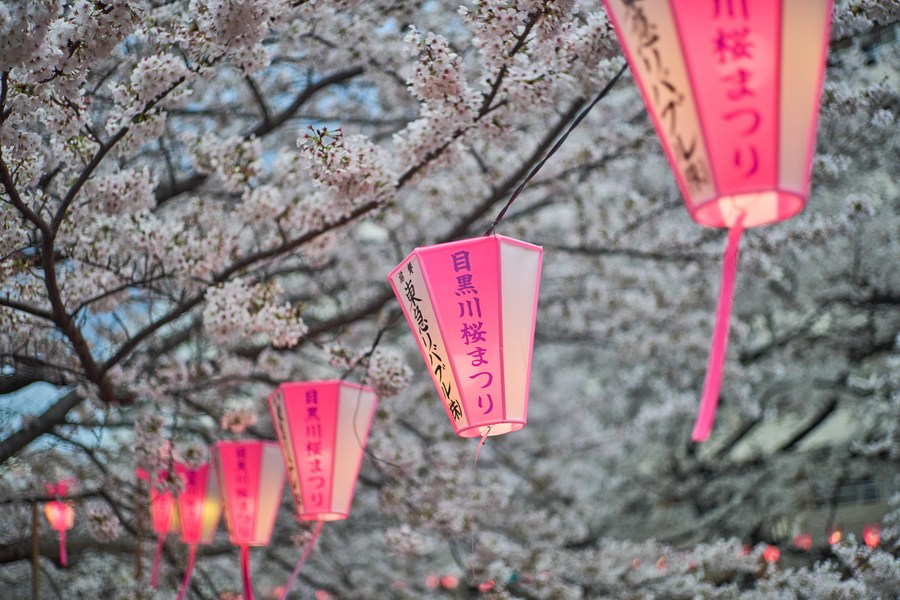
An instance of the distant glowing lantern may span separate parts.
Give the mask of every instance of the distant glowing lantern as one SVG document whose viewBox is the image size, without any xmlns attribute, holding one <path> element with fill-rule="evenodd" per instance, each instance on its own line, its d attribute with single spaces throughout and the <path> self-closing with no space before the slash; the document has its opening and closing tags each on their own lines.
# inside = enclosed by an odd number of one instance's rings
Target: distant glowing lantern
<svg viewBox="0 0 900 600">
<path fill-rule="evenodd" d="M 719 303 L 700 411 L 692 435 L 695 442 L 707 439 L 714 421 L 726 349 L 739 241 L 743 228 L 783 221 L 800 212 L 806 204 L 830 25 L 832 0 L 603 0 L 605 4 L 692 218 L 702 225 L 730 228 L 722 275 Z"/>
<path fill-rule="evenodd" d="M 463 437 L 486 437 L 518 430 L 525 427 L 542 252 L 540 247 L 502 236 L 494 235 L 415 249 L 388 277 L 415 337 L 456 434 Z"/>
<path fill-rule="evenodd" d="M 168 532 L 178 532 L 178 521 L 174 495 L 169 491 L 161 488 L 168 477 L 168 472 L 159 472 L 155 483 L 145 470 L 138 468 L 137 473 L 138 477 L 148 482 L 150 498 L 150 510 L 153 530 L 157 533 L 157 545 L 152 568 L 151 584 L 154 589 L 158 588 L 159 571 L 162 553 Z"/>
<path fill-rule="evenodd" d="M 453 575 L 444 575 L 441 579 L 441 586 L 445 589 L 449 590 L 453 590 L 457 588 L 459 584 L 459 578 Z"/>
<path fill-rule="evenodd" d="M 762 556 L 765 562 L 769 564 L 773 564 L 777 563 L 780 557 L 780 551 L 778 547 L 773 545 L 769 545 L 763 550 Z"/>
<path fill-rule="evenodd" d="M 75 483 L 76 479 L 66 479 L 53 484 L 44 485 L 48 494 L 56 499 L 46 502 L 44 506 L 45 515 L 52 528 L 58 532 L 59 538 L 59 549 L 60 563 L 63 567 L 67 566 L 66 537 L 66 531 L 74 526 L 74 506 L 71 500 L 63 500 Z"/>
<path fill-rule="evenodd" d="M 175 470 L 182 487 L 177 499 L 181 530 L 182 541 L 188 545 L 189 553 L 185 575 L 177 599 L 182 600 L 189 586 L 196 558 L 198 544 L 211 544 L 214 538 L 222 512 L 222 504 L 220 488 L 216 472 L 208 463 L 194 468 L 182 463 L 175 463 Z"/>
<path fill-rule="evenodd" d="M 871 524 L 863 526 L 863 538 L 866 545 L 870 548 L 876 548 L 880 543 L 880 526 L 877 524 Z"/>
<path fill-rule="evenodd" d="M 809 550 L 812 546 L 812 536 L 808 533 L 802 533 L 795 536 L 792 541 L 793 545 L 797 548 L 803 550 Z"/>
<path fill-rule="evenodd" d="M 242 441 L 219 441 L 213 447 L 213 457 L 223 497 L 225 519 L 230 541 L 239 546 L 245 600 L 253 600 L 252 582 L 250 576 L 249 547 L 267 545 L 270 540 L 283 492 L 286 476 L 284 463 L 277 443 L 273 441 L 246 440 Z"/>
<path fill-rule="evenodd" d="M 302 566 L 312 549 L 325 521 L 346 519 L 349 514 L 366 443 L 378 400 L 374 391 L 368 387 L 341 381 L 293 382 L 280 384 L 269 398 L 269 406 L 282 451 L 299 520 L 318 522 L 285 587 L 282 598 L 286 596 Z"/>
<path fill-rule="evenodd" d="M 828 543 L 831 545 L 835 545 L 841 542 L 842 538 L 842 529 L 835 527 L 830 532 L 828 538 Z"/>
</svg>

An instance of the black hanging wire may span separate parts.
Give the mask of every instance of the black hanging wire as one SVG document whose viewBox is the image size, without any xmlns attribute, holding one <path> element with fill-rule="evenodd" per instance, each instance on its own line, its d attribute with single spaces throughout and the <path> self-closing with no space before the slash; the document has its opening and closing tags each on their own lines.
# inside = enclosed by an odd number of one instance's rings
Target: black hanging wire
<svg viewBox="0 0 900 600">
<path fill-rule="evenodd" d="M 505 205 L 487 230 L 484 235 L 488 236 L 493 234 L 495 228 L 503 218 L 510 207 L 517 198 L 524 188 L 539 171 L 550 157 L 560 148 L 570 134 L 584 119 L 596 104 L 608 94 L 627 68 L 626 62 L 613 78 L 609 81 L 588 106 L 584 108 L 580 114 L 575 118 L 565 132 L 547 153 L 534 167 L 530 172 L 514 191 Z"/>
</svg>

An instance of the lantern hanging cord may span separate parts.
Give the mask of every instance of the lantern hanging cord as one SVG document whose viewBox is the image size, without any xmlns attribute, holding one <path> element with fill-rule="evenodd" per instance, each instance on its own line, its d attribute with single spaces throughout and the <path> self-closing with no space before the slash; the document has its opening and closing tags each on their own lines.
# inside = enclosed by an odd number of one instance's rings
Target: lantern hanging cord
<svg viewBox="0 0 900 600">
<path fill-rule="evenodd" d="M 183 581 L 176 600 L 183 600 L 190 583 L 197 555 L 197 544 L 190 544 L 188 552 L 188 560 Z"/>
<path fill-rule="evenodd" d="M 618 80 L 628 67 L 627 61 L 616 74 L 604 87 L 587 107 L 575 118 L 567 129 L 547 153 L 533 168 L 512 194 L 484 235 L 489 236 L 493 234 L 495 228 L 503 218 L 510 207 L 520 194 L 524 188 L 539 171 L 550 157 L 560 148 L 570 134 L 586 117 L 595 105 L 609 93 Z"/>
<path fill-rule="evenodd" d="M 66 533 L 65 529 L 59 530 L 59 548 L 60 562 L 61 566 L 66 567 L 67 565 L 66 540 Z"/>
<path fill-rule="evenodd" d="M 163 534 L 158 536 L 157 545 L 152 567 L 151 583 L 153 590 L 158 588 L 160 565 L 165 542 L 166 536 Z"/>
<path fill-rule="evenodd" d="M 244 600 L 254 600 L 251 577 L 250 568 L 249 546 L 245 545 L 240 545 L 240 560 L 242 575 L 244 590 Z"/>
<path fill-rule="evenodd" d="M 737 267 L 740 240 L 743 232 L 743 222 L 745 214 L 741 213 L 728 232 L 728 238 L 724 256 L 716 318 L 701 403 L 692 434 L 692 441 L 697 442 L 706 440 L 710 434 L 716 415 L 722 376 L 727 349 L 730 318 Z"/>
<path fill-rule="evenodd" d="M 324 520 L 320 518 L 317 523 L 312 533 L 310 538 L 305 545 L 301 554 L 288 580 L 280 597 L 281 600 L 286 600 L 290 590 L 302 567 L 311 553 L 324 525 Z"/>
</svg>

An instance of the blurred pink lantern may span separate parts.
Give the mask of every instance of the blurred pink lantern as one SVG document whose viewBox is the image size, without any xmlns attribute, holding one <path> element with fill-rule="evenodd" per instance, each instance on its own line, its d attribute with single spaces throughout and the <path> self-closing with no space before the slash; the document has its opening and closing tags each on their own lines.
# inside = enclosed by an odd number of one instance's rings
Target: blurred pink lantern
<svg viewBox="0 0 900 600">
<path fill-rule="evenodd" d="M 866 545 L 870 548 L 876 548 L 880 543 L 880 526 L 877 524 L 868 524 L 863 527 L 863 538 Z"/>
<path fill-rule="evenodd" d="M 415 249 L 388 277 L 411 328 L 456 434 L 463 437 L 484 437 L 515 431 L 525 427 L 542 254 L 541 247 L 498 235 L 493 235 Z"/>
<path fill-rule="evenodd" d="M 812 546 L 812 536 L 808 533 L 802 533 L 797 535 L 793 538 L 792 542 L 795 547 L 802 550 L 809 550 Z"/>
<path fill-rule="evenodd" d="M 183 582 L 179 591 L 178 600 L 182 600 L 189 586 L 196 558 L 198 544 L 211 544 L 214 538 L 222 512 L 222 505 L 220 489 L 216 471 L 209 463 L 193 468 L 183 463 L 175 463 L 175 471 L 182 486 L 177 498 L 182 539 L 189 549 L 188 561 Z"/>
<path fill-rule="evenodd" d="M 716 322 L 700 410 L 692 435 L 695 442 L 707 439 L 714 421 L 726 349 L 739 242 L 743 228 L 769 224 L 788 219 L 803 209 L 807 198 L 830 25 L 832 0 L 603 0 L 605 4 L 692 218 L 702 225 L 729 228 Z"/>
<path fill-rule="evenodd" d="M 270 541 L 285 483 L 285 467 L 277 441 L 246 440 L 242 441 L 219 441 L 213 447 L 213 457 L 223 497 L 225 519 L 230 541 L 239 546 L 245 600 L 253 600 L 252 582 L 250 578 L 249 547 L 267 545 Z"/>
<path fill-rule="evenodd" d="M 780 550 L 777 546 L 769 545 L 763 550 L 762 556 L 765 562 L 769 564 L 773 564 L 777 563 L 780 557 Z"/>
<path fill-rule="evenodd" d="M 282 597 L 286 596 L 302 566 L 312 549 L 325 521 L 346 519 L 349 514 L 366 442 L 375 412 L 378 398 L 370 387 L 335 380 L 331 381 L 294 382 L 280 384 L 269 398 L 269 406 L 282 451 L 299 520 L 314 520 L 318 522 L 284 589 Z"/>
<path fill-rule="evenodd" d="M 63 567 L 67 566 L 66 539 L 66 531 L 74 526 L 74 506 L 71 500 L 63 500 L 75 483 L 76 479 L 66 479 L 53 484 L 46 484 L 45 488 L 48 495 L 56 497 L 56 499 L 45 503 L 44 508 L 45 515 L 52 528 L 59 533 L 59 549 L 60 563 Z"/>
<path fill-rule="evenodd" d="M 136 471 L 139 478 L 149 483 L 150 508 L 153 531 L 157 533 L 157 545 L 152 568 L 151 584 L 154 589 L 158 588 L 159 569 L 163 549 L 168 532 L 178 532 L 178 522 L 174 496 L 171 492 L 162 488 L 168 477 L 168 472 L 163 471 L 158 473 L 155 484 L 145 470 L 138 468 Z"/>
</svg>

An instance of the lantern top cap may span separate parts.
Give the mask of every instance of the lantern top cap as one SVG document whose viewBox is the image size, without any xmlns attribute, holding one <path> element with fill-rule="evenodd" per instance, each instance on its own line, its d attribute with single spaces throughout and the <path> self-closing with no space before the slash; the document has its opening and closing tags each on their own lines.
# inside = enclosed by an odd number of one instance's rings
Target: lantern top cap
<svg viewBox="0 0 900 600">
<path fill-rule="evenodd" d="M 294 388 L 299 388 L 301 389 L 315 387 L 319 388 L 324 387 L 346 387 L 358 390 L 374 392 L 371 387 L 361 384 L 342 380 L 332 379 L 330 380 L 296 381 L 292 382 L 283 382 L 278 385 L 273 392 L 274 393 L 280 390 L 286 390 Z"/>
<path fill-rule="evenodd" d="M 220 440 L 215 443 L 213 447 L 249 445 L 271 445 L 278 446 L 278 442 L 273 440 L 255 439 L 242 439 L 238 440 Z"/>
<path fill-rule="evenodd" d="M 463 247 L 481 243 L 500 243 L 518 246 L 532 250 L 542 254 L 544 249 L 540 246 L 512 238 L 497 234 L 492 234 L 488 236 L 481 236 L 431 245 L 416 247 L 388 275 L 389 279 L 393 278 L 396 273 L 405 267 L 406 261 L 412 257 L 421 254 L 438 251 L 445 251 L 458 246 Z"/>
<path fill-rule="evenodd" d="M 492 234 L 487 236 L 480 236 L 440 243 L 432 245 L 416 247 L 411 254 L 426 251 L 451 248 L 458 245 L 460 246 L 487 241 L 491 241 L 507 243 L 537 250 L 542 250 L 542 247 L 534 244 L 513 238 L 497 234 Z"/>
</svg>

